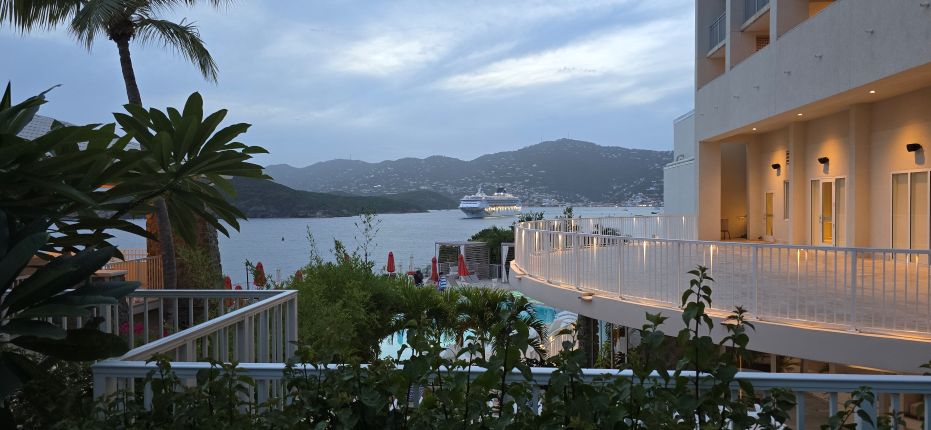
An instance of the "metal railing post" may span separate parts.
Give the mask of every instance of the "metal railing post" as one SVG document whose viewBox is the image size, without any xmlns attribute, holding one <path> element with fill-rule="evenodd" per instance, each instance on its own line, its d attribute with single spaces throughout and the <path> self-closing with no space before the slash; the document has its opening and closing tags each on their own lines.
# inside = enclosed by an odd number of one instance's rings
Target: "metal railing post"
<svg viewBox="0 0 931 430">
<path fill-rule="evenodd" d="M 850 330 L 856 330 L 857 306 L 856 300 L 857 292 L 857 250 L 853 250 L 849 251 L 850 257 L 850 290 L 851 294 L 850 303 L 849 326 Z"/>
<path fill-rule="evenodd" d="M 286 353 L 286 358 L 291 358 L 294 356 L 296 349 L 296 343 L 298 340 L 298 316 L 297 301 L 296 297 L 287 302 L 286 319 L 286 331 L 285 335 Z"/>
<path fill-rule="evenodd" d="M 581 249 L 581 237 L 574 233 L 571 237 L 573 238 L 573 249 L 575 256 L 575 265 L 574 269 L 575 275 L 575 280 L 574 284 L 577 289 L 581 289 Z"/>
<path fill-rule="evenodd" d="M 265 310 L 259 315 L 258 322 L 259 325 L 258 330 L 258 357 L 255 358 L 257 362 L 269 362 L 269 311 Z"/>
<path fill-rule="evenodd" d="M 752 312 L 758 320 L 760 316 L 759 311 L 759 285 L 758 262 L 759 247 L 755 246 L 752 246 L 751 269 L 754 302 Z"/>
</svg>

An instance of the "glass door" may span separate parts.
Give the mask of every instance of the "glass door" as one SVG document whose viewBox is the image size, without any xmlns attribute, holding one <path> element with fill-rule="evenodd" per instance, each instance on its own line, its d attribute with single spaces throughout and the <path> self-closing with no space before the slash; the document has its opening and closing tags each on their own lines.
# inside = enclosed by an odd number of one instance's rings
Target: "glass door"
<svg viewBox="0 0 931 430">
<path fill-rule="evenodd" d="M 765 219 L 765 224 L 764 241 L 774 241 L 774 193 L 768 191 L 765 195 L 765 205 L 764 209 Z"/>
<path fill-rule="evenodd" d="M 931 232 L 931 226 L 929 226 L 929 192 L 929 172 L 925 171 L 918 172 L 898 173 L 892 175 L 892 247 L 903 249 L 928 249 Z"/>
<path fill-rule="evenodd" d="M 816 245 L 841 246 L 845 245 L 846 199 L 846 185 L 845 178 L 832 178 L 828 179 L 816 179 L 811 181 L 811 243 Z"/>
</svg>

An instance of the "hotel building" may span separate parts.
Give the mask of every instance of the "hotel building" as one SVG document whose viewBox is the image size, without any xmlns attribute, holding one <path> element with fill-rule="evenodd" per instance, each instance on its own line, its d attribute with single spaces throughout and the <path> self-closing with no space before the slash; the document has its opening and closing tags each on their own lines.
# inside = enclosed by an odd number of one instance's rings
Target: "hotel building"
<svg viewBox="0 0 931 430">
<path fill-rule="evenodd" d="M 697 0 L 695 8 L 695 110 L 675 119 L 675 158 L 665 169 L 665 207 L 663 216 L 524 223 L 517 227 L 517 258 L 511 274 L 511 286 L 552 306 L 627 327 L 641 327 L 646 311 L 671 316 L 666 332 L 675 332 L 681 290 L 689 285 L 687 271 L 700 264 L 709 267 L 714 279 L 713 309 L 722 318 L 737 305 L 748 310 L 756 326 L 750 345 L 753 350 L 771 355 L 775 371 L 780 357 L 791 357 L 834 371 L 920 373 L 919 366 L 931 359 L 931 152 L 931 2 L 924 0 Z"/>
</svg>

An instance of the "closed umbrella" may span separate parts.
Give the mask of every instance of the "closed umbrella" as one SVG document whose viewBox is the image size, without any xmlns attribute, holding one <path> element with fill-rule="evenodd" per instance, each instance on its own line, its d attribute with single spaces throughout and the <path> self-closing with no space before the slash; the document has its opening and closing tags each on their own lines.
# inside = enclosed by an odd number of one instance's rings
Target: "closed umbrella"
<svg viewBox="0 0 931 430">
<path fill-rule="evenodd" d="M 233 288 L 231 279 L 229 276 L 225 276 L 224 279 L 224 288 L 227 290 L 232 290 Z M 224 300 L 225 306 L 230 307 L 233 303 L 233 299 L 229 298 L 228 298 Z"/>
<path fill-rule="evenodd" d="M 432 265 L 431 272 L 431 279 L 434 283 L 438 283 L 439 281 L 439 277 L 437 261 L 436 257 L 434 256 L 431 261 Z"/>
<path fill-rule="evenodd" d="M 387 263 L 386 270 L 389 274 L 393 274 L 395 271 L 395 262 L 393 252 L 389 252 L 388 255 L 388 259 Z"/>
<path fill-rule="evenodd" d="M 264 288 L 267 282 L 267 281 L 263 265 L 261 262 L 258 262 L 255 267 L 255 272 L 254 277 L 253 284 L 258 287 Z"/>
<path fill-rule="evenodd" d="M 469 276 L 469 272 L 466 266 L 464 256 L 461 254 L 459 254 L 458 259 L 458 275 L 461 277 L 465 277 Z"/>
</svg>

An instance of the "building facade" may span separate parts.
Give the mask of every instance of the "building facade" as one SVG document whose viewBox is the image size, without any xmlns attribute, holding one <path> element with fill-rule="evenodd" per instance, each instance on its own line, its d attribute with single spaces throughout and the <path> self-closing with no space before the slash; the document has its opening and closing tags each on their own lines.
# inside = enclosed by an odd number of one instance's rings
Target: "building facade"
<svg viewBox="0 0 931 430">
<path fill-rule="evenodd" d="M 695 6 L 695 108 L 674 121 L 674 159 L 664 170 L 664 211 L 663 216 L 527 222 L 516 226 L 516 258 L 511 270 L 511 286 L 552 306 L 627 327 L 641 327 L 646 312 L 666 314 L 675 325 L 683 286 L 689 285 L 687 271 L 698 265 L 707 266 L 715 280 L 713 311 L 722 319 L 737 306 L 747 309 L 757 328 L 749 346 L 755 351 L 853 369 L 865 368 L 920 374 L 918 366 L 931 358 L 931 163 L 926 154 L 931 148 L 931 2 L 924 0 L 697 0 Z"/>
<path fill-rule="evenodd" d="M 675 162 L 666 169 L 665 186 L 673 194 L 696 195 L 695 204 L 672 204 L 673 213 L 693 213 L 698 219 L 697 239 L 715 240 L 727 237 L 778 243 L 824 246 L 929 249 L 929 173 L 931 166 L 924 153 L 931 149 L 931 5 L 925 0 L 851 0 L 829 1 L 787 0 L 698 0 L 696 4 L 696 107 L 691 116 L 676 121 L 676 158 L 695 159 L 690 163 Z"/>
</svg>

